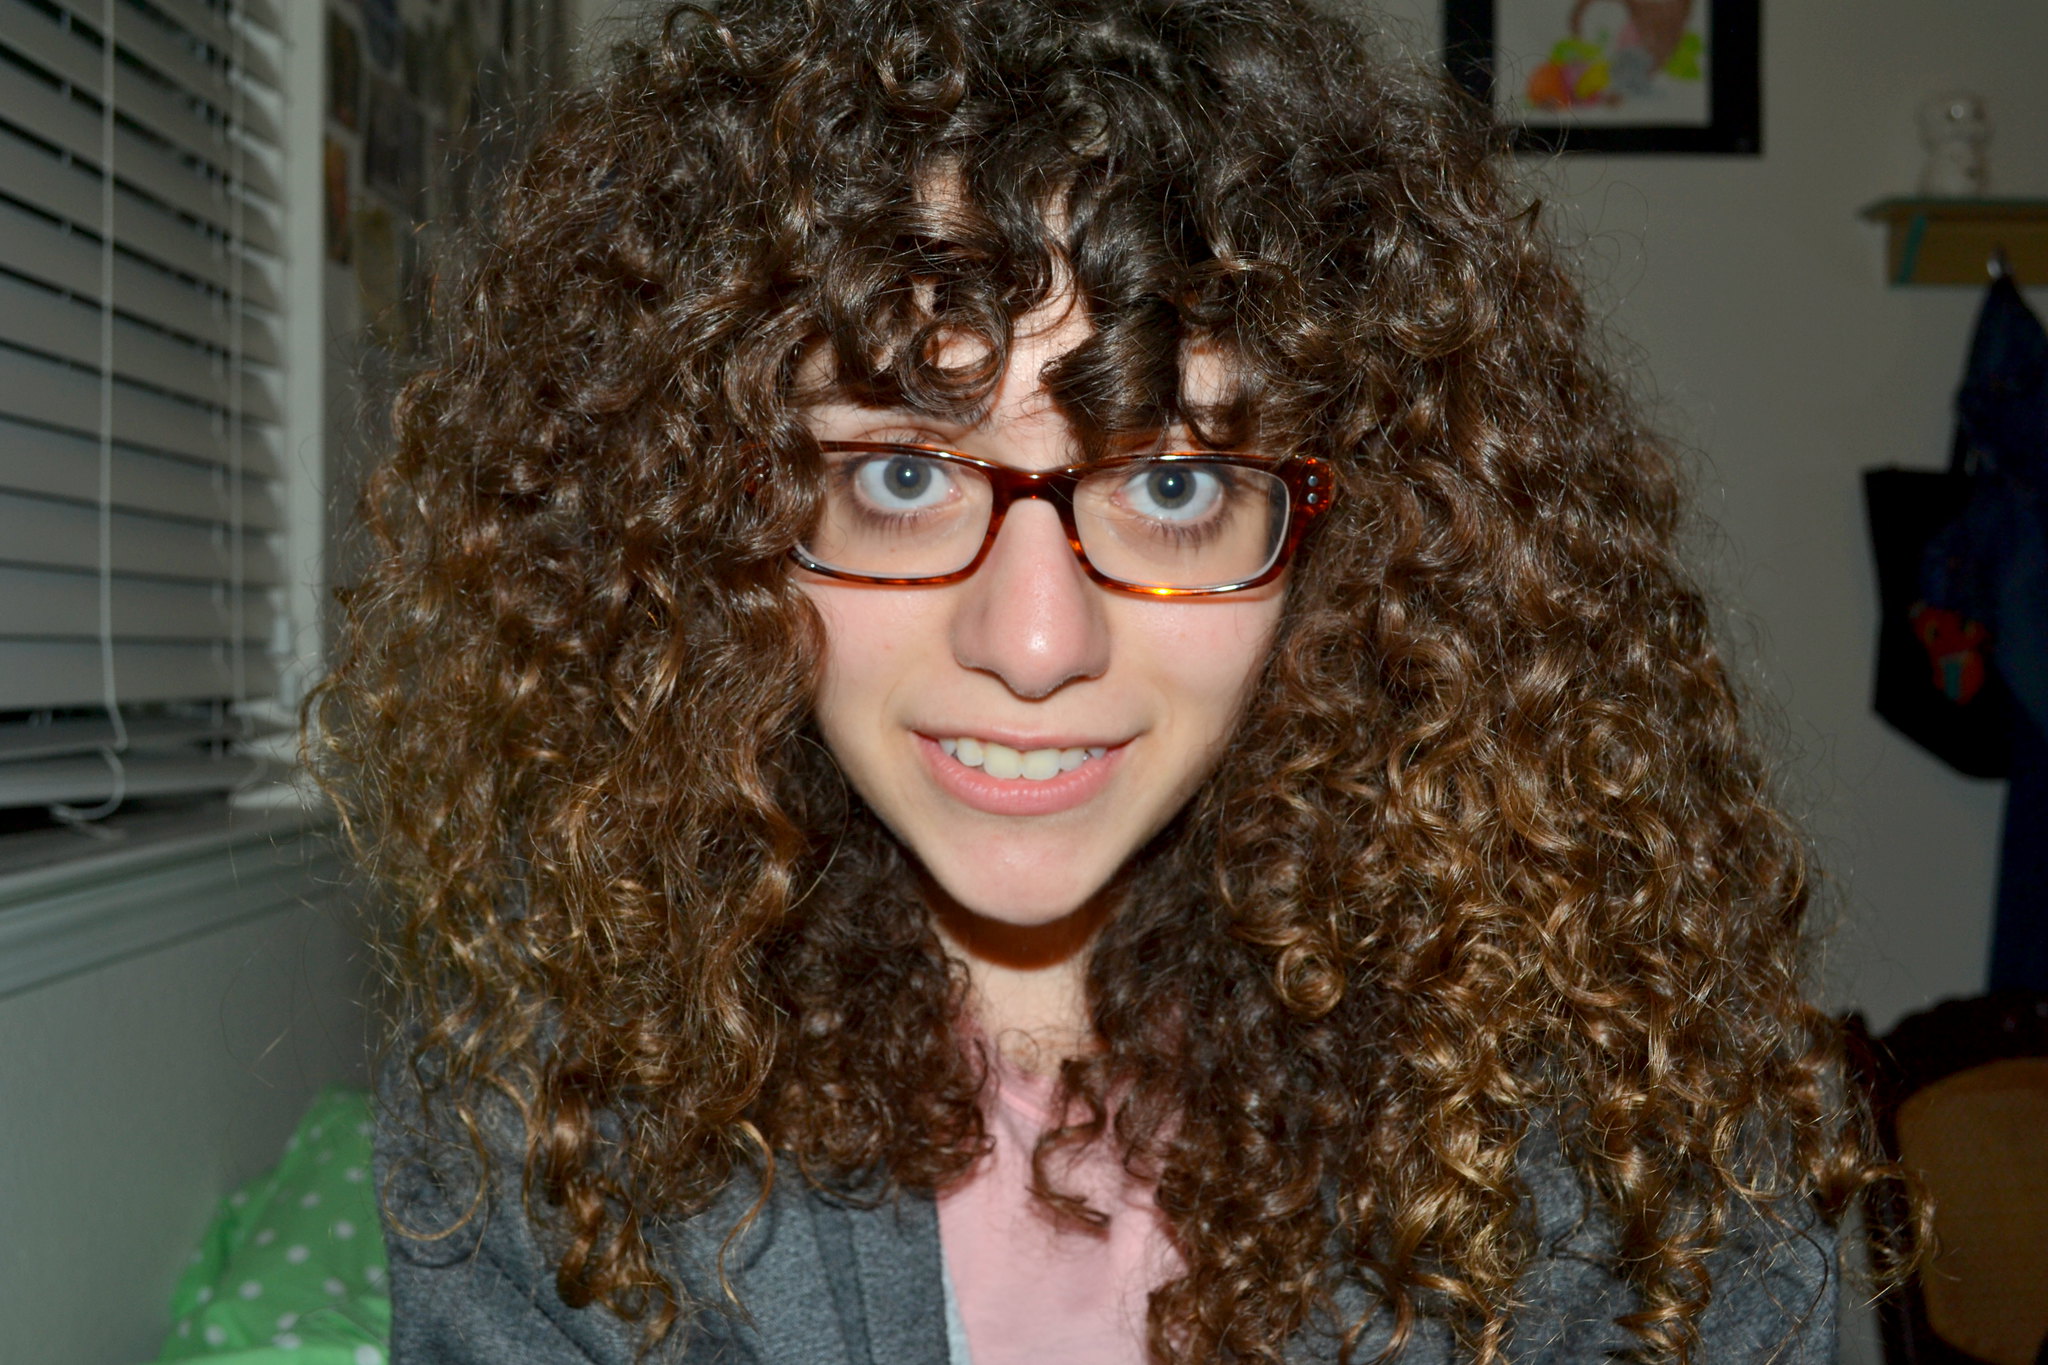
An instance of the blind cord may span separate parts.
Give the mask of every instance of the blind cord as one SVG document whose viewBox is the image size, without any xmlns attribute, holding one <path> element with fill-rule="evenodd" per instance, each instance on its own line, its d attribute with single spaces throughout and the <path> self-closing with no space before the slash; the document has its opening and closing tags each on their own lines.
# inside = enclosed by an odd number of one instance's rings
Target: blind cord
<svg viewBox="0 0 2048 1365">
<path fill-rule="evenodd" d="M 243 252 L 245 147 L 241 135 L 245 96 L 244 71 L 246 36 L 237 5 L 231 4 L 230 107 L 227 131 L 231 177 L 228 183 L 230 224 L 229 259 L 229 458 L 230 660 L 235 717 L 247 731 L 247 685 L 245 648 L 244 475 L 244 427 L 243 306 L 245 257 Z"/>
<path fill-rule="evenodd" d="M 239 0 L 230 0 L 231 47 L 231 104 L 227 134 L 230 140 L 231 181 L 230 302 L 229 388 L 230 454 L 230 650 L 234 719 L 244 741 L 252 737 L 254 729 L 248 707 L 245 524 L 245 416 L 244 311 L 246 258 L 244 233 L 246 160 L 250 154 L 243 136 L 246 100 L 246 52 L 248 38 Z M 237 796 L 255 788 L 267 774 L 267 763 L 258 755 L 232 790 Z"/>
<path fill-rule="evenodd" d="M 98 593 L 102 702 L 112 729 L 112 741 L 98 750 L 112 771 L 113 785 L 111 795 L 96 806 L 82 808 L 60 803 L 48 807 L 53 818 L 78 827 L 114 814 L 126 799 L 126 772 L 122 756 L 130 742 L 119 700 L 114 647 L 112 574 L 112 528 L 114 351 L 115 152 L 116 80 L 115 0 L 104 0 L 102 34 L 101 204 L 100 341 L 98 552 L 99 566 Z"/>
</svg>

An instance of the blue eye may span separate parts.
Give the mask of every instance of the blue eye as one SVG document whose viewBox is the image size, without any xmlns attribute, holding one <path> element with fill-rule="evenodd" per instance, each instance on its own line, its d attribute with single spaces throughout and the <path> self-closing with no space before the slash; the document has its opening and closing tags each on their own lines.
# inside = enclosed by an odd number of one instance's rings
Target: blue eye
<svg viewBox="0 0 2048 1365">
<path fill-rule="evenodd" d="M 1174 462 L 1141 467 L 1127 478 L 1119 492 L 1119 498 L 1135 514 L 1149 519 L 1173 522 L 1197 521 L 1212 514 L 1228 490 L 1225 482 L 1214 469 L 1200 465 Z"/>
<path fill-rule="evenodd" d="M 853 483 L 862 499 L 874 508 L 887 512 L 920 510 L 942 505 L 954 491 L 953 480 L 940 462 L 908 455 L 893 455 L 861 462 L 854 472 Z"/>
</svg>

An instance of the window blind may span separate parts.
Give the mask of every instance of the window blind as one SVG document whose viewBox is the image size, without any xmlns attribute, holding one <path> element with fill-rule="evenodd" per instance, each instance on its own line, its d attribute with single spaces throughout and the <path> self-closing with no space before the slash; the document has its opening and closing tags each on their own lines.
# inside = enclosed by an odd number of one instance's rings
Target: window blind
<svg viewBox="0 0 2048 1365">
<path fill-rule="evenodd" d="M 206 796 L 249 781 L 254 762 L 241 747 L 276 687 L 284 647 L 282 437 L 282 42 L 276 0 L 0 0 L 0 808 L 106 812 L 124 799 Z"/>
</svg>

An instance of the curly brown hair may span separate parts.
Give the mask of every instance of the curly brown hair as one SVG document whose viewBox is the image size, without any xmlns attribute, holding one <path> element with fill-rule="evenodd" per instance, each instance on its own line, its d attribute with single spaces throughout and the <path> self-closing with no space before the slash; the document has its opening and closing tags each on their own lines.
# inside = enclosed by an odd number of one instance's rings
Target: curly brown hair
<svg viewBox="0 0 2048 1365">
<path fill-rule="evenodd" d="M 1091 448 L 1183 423 L 1219 448 L 1256 438 L 1334 463 L 1341 493 L 1292 571 L 1280 632 L 1240 730 L 1207 786 L 1130 868 L 1127 900 L 1089 951 L 1086 986 L 1099 1048 L 1062 1066 L 1068 1121 L 1040 1142 L 1040 1193 L 1048 1150 L 1100 1140 L 1150 1175 L 1186 1269 L 1151 1298 L 1150 1342 L 1162 1359 L 1272 1361 L 1346 1277 L 1368 1284 L 1404 1324 L 1441 1315 L 1480 1361 L 1498 1360 L 1532 1241 L 1516 1154 L 1534 1126 L 1549 1128 L 1617 1227 L 1616 1265 L 1640 1297 L 1627 1321 L 1651 1356 L 1687 1358 L 1710 1290 L 1705 1262 L 1737 1214 L 1772 1216 L 1814 1199 L 1831 1220 L 1880 1172 L 1841 1089 L 1835 1028 L 1801 991 L 1809 870 L 1744 729 L 1703 601 L 1676 557 L 1682 500 L 1673 464 L 1596 361 L 1582 299 L 1507 174 L 1498 133 L 1436 85 L 1380 60 L 1353 27 L 1288 0 L 723 0 L 678 8 L 565 108 L 508 184 L 480 252 L 442 291 L 435 352 L 396 403 L 395 443 L 367 498 L 375 561 L 351 601 L 340 663 L 316 701 L 326 773 L 362 855 L 401 912 L 388 940 L 409 999 L 408 1036 L 459 1114 L 501 1090 L 527 1119 L 527 1180 L 556 1235 L 562 1297 L 643 1318 L 653 1340 L 699 1309 L 662 1276 L 645 1230 L 781 1163 L 814 1183 L 942 1190 L 981 1153 L 984 1062 L 957 1037 L 966 979 L 942 949 L 901 848 L 846 788 L 807 720 L 822 633 L 787 564 L 817 493 L 797 378 L 814 356 L 864 402 L 968 411 L 1003 370 L 1015 320 L 1070 286 L 1092 328 L 1044 381 Z M 1234 358 L 1229 402 L 1184 402 L 1182 359 L 1198 344 Z M 943 368 L 961 334 L 986 340 L 985 363 Z"/>
</svg>

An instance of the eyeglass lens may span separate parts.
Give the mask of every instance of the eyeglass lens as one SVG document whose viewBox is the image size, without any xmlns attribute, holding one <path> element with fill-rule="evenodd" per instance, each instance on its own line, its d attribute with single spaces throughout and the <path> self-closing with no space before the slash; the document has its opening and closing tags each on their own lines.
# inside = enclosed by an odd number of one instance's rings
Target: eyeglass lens
<svg viewBox="0 0 2048 1365">
<path fill-rule="evenodd" d="M 1270 567 L 1285 538 L 1289 506 L 1288 485 L 1274 474 L 1240 464 L 1166 459 L 1113 465 L 1080 480 L 1074 495 L 1074 523 L 1087 559 L 1102 575 L 1133 586 L 1187 589 L 1227 586 L 1256 578 Z M 911 579 L 955 574 L 972 562 L 985 540 L 994 499 L 991 483 L 976 467 L 908 451 L 827 453 L 825 487 L 819 523 L 803 548 L 814 561 L 845 572 L 880 578 Z"/>
</svg>

